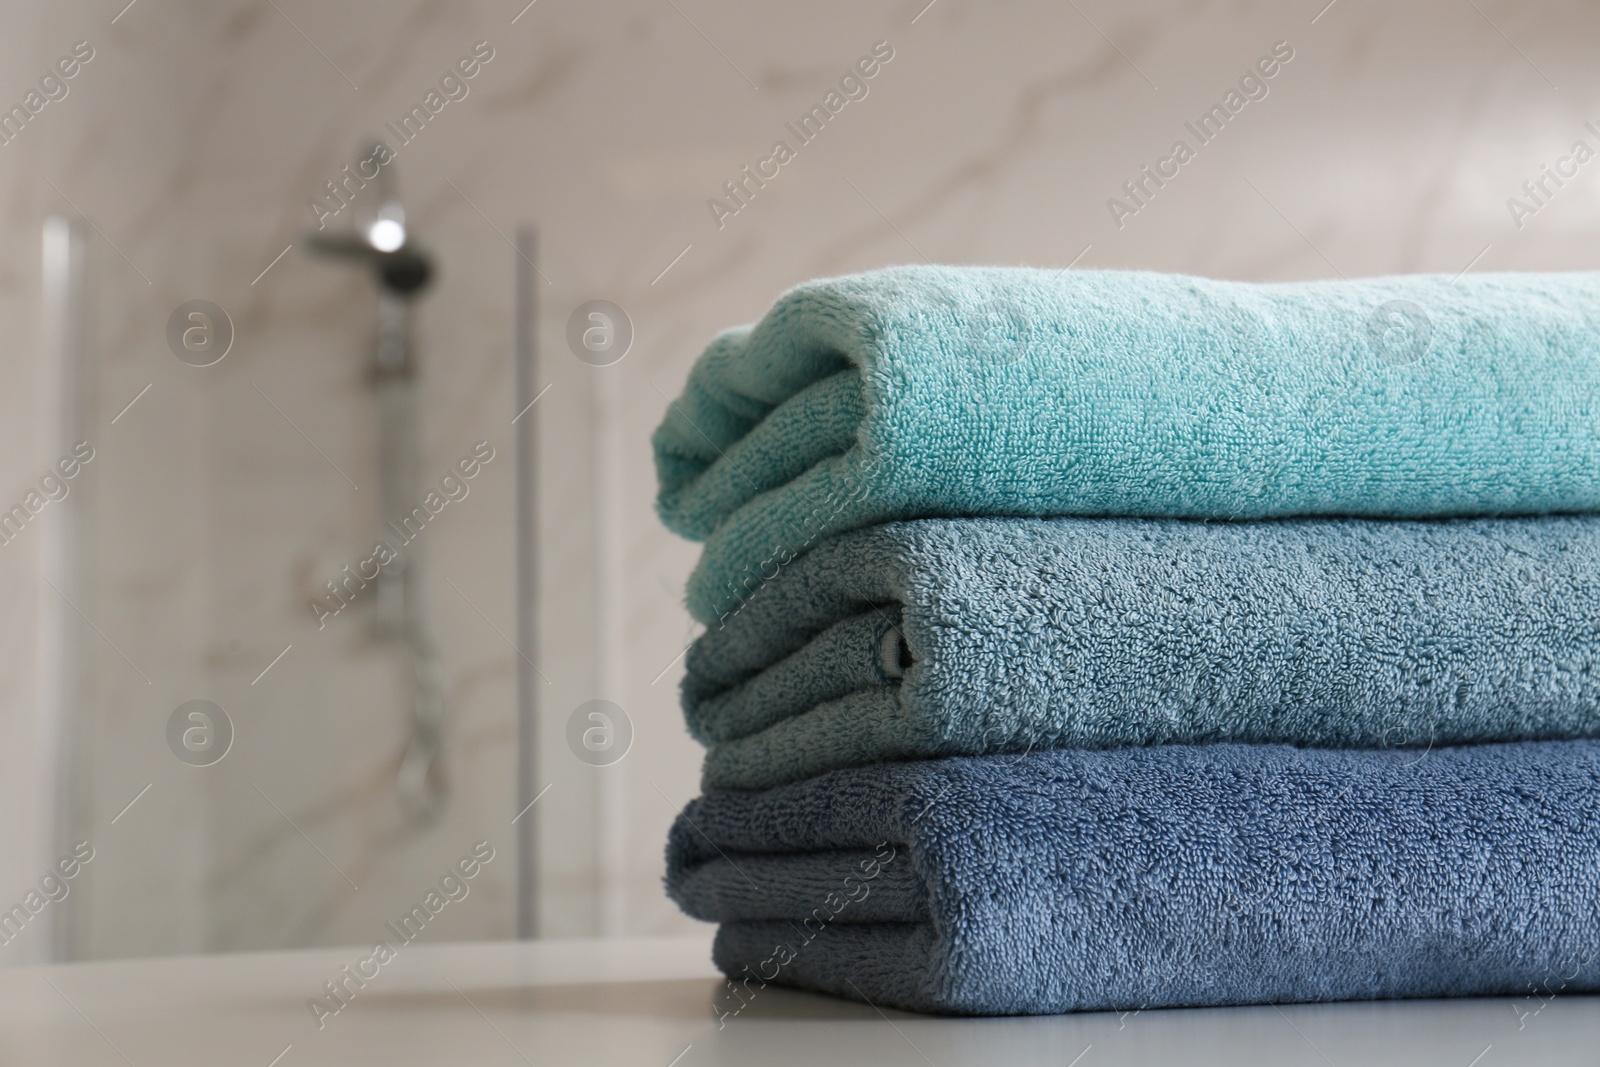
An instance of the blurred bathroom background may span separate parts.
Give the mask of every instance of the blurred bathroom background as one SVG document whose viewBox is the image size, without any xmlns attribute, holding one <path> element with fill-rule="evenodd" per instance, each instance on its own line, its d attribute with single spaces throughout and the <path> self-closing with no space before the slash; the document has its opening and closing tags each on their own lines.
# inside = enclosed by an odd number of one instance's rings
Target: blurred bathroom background
<svg viewBox="0 0 1600 1067">
<path fill-rule="evenodd" d="M 25 508 L 0 549 L 0 907 L 11 908 L 79 840 L 95 851 L 67 893 L 0 946 L 0 963 L 369 943 L 480 839 L 497 853 L 430 939 L 507 938 L 516 935 L 517 667 L 537 666 L 536 932 L 547 937 L 658 935 L 692 929 L 660 891 L 664 831 L 697 786 L 699 750 L 682 729 L 675 693 L 692 627 L 680 598 L 696 550 L 657 525 L 648 435 L 701 348 L 720 328 L 755 319 L 781 290 L 804 279 L 911 261 L 1150 269 L 1254 279 L 1592 267 L 1600 231 L 1599 8 L 1489 0 L 1132 3 L 923 0 L 750 5 L 717 0 L 390 0 L 67 0 L 4 6 L 0 75 L 0 131 L 0 509 Z M 355 234 L 378 198 L 347 183 L 348 208 L 332 195 L 382 137 L 408 235 L 431 256 L 436 275 L 409 308 L 418 492 L 434 487 L 483 441 L 494 454 L 419 534 L 418 589 L 436 642 L 444 716 L 432 781 L 448 787 L 431 814 L 395 786 L 413 737 L 417 650 L 380 632 L 373 589 L 326 618 L 309 606 L 370 555 L 383 523 L 378 294 L 370 271 L 313 252 L 310 232 Z M 537 526 L 518 538 L 514 491 L 517 238 L 537 230 Z M 174 711 L 196 699 L 224 709 L 233 737 L 221 760 L 184 762 L 168 736 Z M 570 743 L 572 715 L 593 699 L 621 707 L 633 735 L 623 758 L 598 766 Z M 221 360 L 181 359 L 168 325 L 190 301 L 208 301 L 226 316 L 177 321 L 233 333 Z M 517 554 L 537 559 L 537 640 L 517 647 Z M 633 335 L 620 359 L 573 343 L 593 323 Z M 66 479 L 57 465 L 82 440 L 94 453 Z M 840 78 L 871 54 L 891 56 L 840 90 Z M 588 302 L 608 301 L 626 316 L 589 320 Z M 828 120 L 791 131 L 820 104 Z"/>
</svg>

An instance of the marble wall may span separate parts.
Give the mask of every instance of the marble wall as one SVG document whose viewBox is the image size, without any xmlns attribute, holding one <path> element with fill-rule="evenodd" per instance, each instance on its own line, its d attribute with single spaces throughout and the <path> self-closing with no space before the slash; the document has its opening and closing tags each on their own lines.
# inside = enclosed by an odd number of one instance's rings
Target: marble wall
<svg viewBox="0 0 1600 1067">
<path fill-rule="evenodd" d="M 703 344 L 721 327 L 755 318 L 784 287 L 814 276 L 915 261 L 1154 269 L 1263 280 L 1418 271 L 1581 269 L 1593 261 L 1600 198 L 1591 165 L 1532 199 L 1521 189 L 1584 142 L 1600 149 L 1592 53 L 1600 18 L 1592 5 L 1485 0 L 1135 3 L 907 2 L 745 5 L 702 0 L 314 3 L 309 0 L 71 0 L 47 9 L 7 4 L 0 102 L 16 99 L 80 39 L 95 55 L 0 153 L 0 499 L 19 497 L 60 454 L 59 378 L 40 328 L 39 230 L 48 214 L 87 216 L 93 293 L 86 417 L 99 451 L 69 500 L 86 528 L 83 598 L 66 614 L 46 579 L 66 508 L 45 512 L 0 553 L 0 800 L 0 898 L 19 897 L 69 841 L 45 829 L 51 773 L 40 711 L 57 691 L 47 620 L 61 615 L 80 654 L 75 832 L 98 849 L 74 895 L 56 907 L 63 951 L 80 957 L 365 942 L 480 837 L 499 849 L 465 904 L 441 917 L 441 939 L 511 935 L 513 671 L 511 578 L 511 229 L 528 221 L 541 231 L 541 638 L 527 653 L 543 671 L 541 925 L 551 935 L 668 933 L 689 927 L 660 893 L 662 836 L 695 787 L 698 755 L 674 707 L 681 651 L 695 633 L 680 600 L 695 550 L 655 522 L 648 434 Z M 450 809 L 422 830 L 400 817 L 391 785 L 405 726 L 405 659 L 370 636 L 360 606 L 319 632 L 305 600 L 371 541 L 377 459 L 370 285 L 355 273 L 308 255 L 309 202 L 366 141 L 402 118 L 480 41 L 494 56 L 396 155 L 414 231 L 440 254 L 440 284 L 417 309 L 427 481 L 482 438 L 500 455 L 428 533 L 427 558 L 448 676 Z M 876 44 L 891 57 L 840 114 L 741 206 L 723 191 Z M 215 767 L 186 767 L 167 751 L 166 716 L 192 698 L 216 700 L 235 718 L 237 747 Z M 199 297 L 222 304 L 237 326 L 236 349 L 210 369 L 178 362 L 162 335 L 173 307 Z M 613 767 L 588 767 L 566 749 L 567 716 L 594 697 L 620 704 L 635 728 L 632 750 Z M 567 349 L 566 316 L 592 298 L 625 308 L 636 338 L 620 363 L 591 367 Z M 1219 135 L 1200 145 L 1186 130 L 1275 47 L 1281 60 Z M 1123 189 L 1182 139 L 1195 150 L 1165 184 L 1134 200 Z M 47 952 L 33 932 L 0 950 L 0 963 Z"/>
</svg>

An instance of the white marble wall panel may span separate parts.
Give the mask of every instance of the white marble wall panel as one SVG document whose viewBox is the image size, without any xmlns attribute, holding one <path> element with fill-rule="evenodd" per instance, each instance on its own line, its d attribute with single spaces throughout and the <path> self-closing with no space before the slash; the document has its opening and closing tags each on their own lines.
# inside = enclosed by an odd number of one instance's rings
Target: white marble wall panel
<svg viewBox="0 0 1600 1067">
<path fill-rule="evenodd" d="M 49 8 L 7 4 L 0 102 L 15 98 L 76 40 L 92 41 L 96 56 L 0 155 L 0 499 L 17 495 L 56 457 L 40 407 L 53 379 L 38 350 L 38 231 L 46 214 L 81 212 L 95 223 L 95 409 L 104 443 L 82 486 L 95 528 L 87 629 L 85 811 L 100 850 L 71 906 L 74 951 L 94 956 L 362 942 L 480 836 L 502 851 L 441 937 L 502 937 L 511 934 L 512 696 L 516 654 L 494 630 L 511 631 L 510 230 L 523 220 L 541 227 L 541 290 L 543 633 L 532 655 L 549 679 L 541 765 L 545 927 L 550 933 L 669 933 L 689 927 L 660 893 L 662 839 L 676 808 L 696 791 L 698 754 L 675 709 L 681 650 L 694 633 L 680 600 L 695 550 L 655 522 L 648 435 L 700 348 L 721 327 L 755 318 L 782 289 L 813 276 L 916 261 L 1153 269 L 1262 280 L 1420 271 L 1590 268 L 1600 224 L 1596 162 L 1518 220 L 1506 201 L 1581 140 L 1600 150 L 1594 53 L 1600 16 L 1590 4 L 1428 1 L 974 3 L 963 0 L 788 5 L 646 0 L 607 5 L 433 0 L 139 0 L 134 6 L 73 0 Z M 396 159 L 415 230 L 441 253 L 441 283 L 418 310 L 425 401 L 424 478 L 485 437 L 501 455 L 427 535 L 451 698 L 449 814 L 422 832 L 402 823 L 390 788 L 404 721 L 404 663 L 349 617 L 318 633 L 304 599 L 369 540 L 377 462 L 374 397 L 365 370 L 372 326 L 371 292 L 357 275 L 307 255 L 308 202 L 362 140 L 380 134 L 480 40 L 495 50 L 463 99 L 447 104 Z M 42 539 L 51 535 L 49 513 L 0 554 L 1 751 L 0 899 L 35 879 L 43 769 L 35 759 Z M 895 50 L 869 88 L 720 228 L 706 203 L 879 40 Z M 1119 226 L 1109 201 L 1279 41 L 1294 55 L 1216 138 Z M 237 749 L 214 768 L 189 768 L 168 754 L 161 727 L 173 706 L 196 696 L 236 710 Z M 216 368 L 191 369 L 168 353 L 161 332 L 173 306 L 201 296 L 234 314 L 239 346 Z M 636 729 L 632 751 L 615 767 L 589 768 L 565 750 L 565 716 L 597 696 L 625 707 Z M 588 367 L 565 350 L 565 316 L 594 297 L 625 307 L 637 332 L 631 352 L 613 367 Z M 113 426 L 108 420 L 148 383 L 152 389 Z M 254 676 L 287 644 L 295 648 L 253 686 Z M 151 791 L 113 825 L 110 820 L 147 783 Z"/>
</svg>

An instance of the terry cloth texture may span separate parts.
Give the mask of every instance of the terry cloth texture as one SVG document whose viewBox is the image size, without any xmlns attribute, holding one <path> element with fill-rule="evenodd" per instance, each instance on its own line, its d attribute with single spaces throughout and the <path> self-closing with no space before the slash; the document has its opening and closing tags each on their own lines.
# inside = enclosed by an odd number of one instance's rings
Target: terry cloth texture
<svg viewBox="0 0 1600 1067">
<path fill-rule="evenodd" d="M 661 516 L 671 530 L 708 543 L 688 587 L 688 607 L 701 621 L 713 622 L 821 536 L 889 520 L 941 516 L 1105 516 L 1258 518 L 1315 515 L 1417 518 L 1600 510 L 1600 274 L 1493 274 L 1259 285 L 1148 273 L 917 266 L 808 283 L 785 294 L 757 325 L 724 332 L 702 355 L 654 436 Z"/>
<path fill-rule="evenodd" d="M 1600 515 L 1537 518 L 1436 521 L 1314 519 L 1240 523 L 1123 519 L 916 520 L 855 531 L 823 542 L 770 581 L 719 629 L 708 630 L 688 651 L 682 697 L 691 732 L 708 747 L 704 788 L 761 788 L 839 768 L 888 760 L 1034 749 L 1238 741 L 1358 748 L 1600 736 Z"/>
<path fill-rule="evenodd" d="M 1519 994 L 1559 974 L 1571 991 L 1600 990 L 1600 741 L 1555 741 L 1439 748 L 1424 753 L 1221 744 L 960 758 L 845 770 L 764 792 L 714 792 L 689 804 L 670 832 L 667 891 L 691 916 L 722 923 L 712 952 L 717 966 L 750 993 L 769 981 L 921 1012 L 996 1014 L 1401 997 Z"/>
</svg>

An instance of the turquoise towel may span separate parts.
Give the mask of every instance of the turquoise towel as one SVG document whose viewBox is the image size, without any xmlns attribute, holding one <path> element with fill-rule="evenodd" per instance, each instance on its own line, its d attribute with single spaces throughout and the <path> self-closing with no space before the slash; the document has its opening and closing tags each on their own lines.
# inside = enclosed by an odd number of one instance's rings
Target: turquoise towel
<svg viewBox="0 0 1600 1067">
<path fill-rule="evenodd" d="M 888 520 L 942 515 L 1211 517 L 1250 518 L 1336 514 L 1413 517 L 1600 510 L 1600 274 L 1420 276 L 1285 284 L 1250 284 L 1146 273 L 982 268 L 904 267 L 806 284 L 784 295 L 758 325 L 721 334 L 701 357 L 653 438 L 663 520 L 677 533 L 708 542 L 687 590 L 690 611 L 708 623 L 734 612 L 762 582 L 823 536 Z"/>
<path fill-rule="evenodd" d="M 1034 753 L 882 765 L 841 771 L 768 791 L 711 793 L 687 805 L 671 831 L 667 853 L 667 892 L 692 916 L 722 923 L 712 956 L 732 981 L 713 1000 L 720 1020 L 760 1004 L 767 984 L 796 986 L 918 1011 L 988 1014 L 1402 997 L 1477 996 L 1600 990 L 1600 741 L 1558 741 L 1383 752 L 1229 744 Z M 1485 1007 L 1511 1016 L 1516 1003 Z"/>
<path fill-rule="evenodd" d="M 702 780 L 706 789 L 766 787 L 842 767 L 924 757 L 1062 747 L 1088 748 L 1225 741 L 1375 748 L 1600 736 L 1600 515 L 1441 521 L 1314 519 L 1235 523 L 1126 519 L 961 519 L 896 522 L 829 538 L 765 585 L 724 627 L 703 634 L 688 651 L 682 694 L 690 731 L 709 747 Z"/>
</svg>

